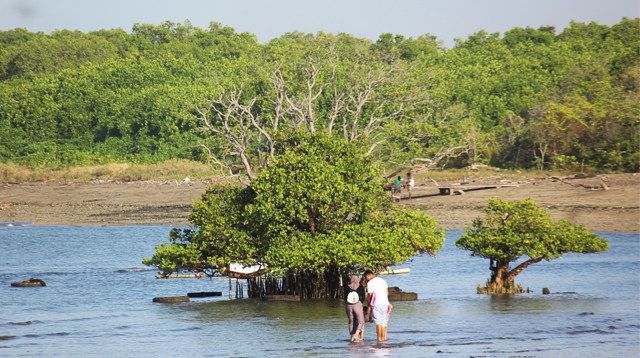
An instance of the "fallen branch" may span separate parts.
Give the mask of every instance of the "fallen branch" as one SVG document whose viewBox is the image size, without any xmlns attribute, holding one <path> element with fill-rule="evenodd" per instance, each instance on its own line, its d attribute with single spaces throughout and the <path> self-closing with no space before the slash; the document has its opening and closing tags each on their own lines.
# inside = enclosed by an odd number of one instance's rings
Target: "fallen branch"
<svg viewBox="0 0 640 358">
<path fill-rule="evenodd" d="M 582 184 L 574 184 L 566 181 L 566 179 L 578 179 L 576 178 L 569 178 L 565 177 L 549 176 L 548 179 L 553 179 L 565 184 L 571 185 L 573 187 L 580 187 L 591 190 L 607 190 L 609 189 L 604 182 L 599 186 L 590 186 Z"/>
</svg>

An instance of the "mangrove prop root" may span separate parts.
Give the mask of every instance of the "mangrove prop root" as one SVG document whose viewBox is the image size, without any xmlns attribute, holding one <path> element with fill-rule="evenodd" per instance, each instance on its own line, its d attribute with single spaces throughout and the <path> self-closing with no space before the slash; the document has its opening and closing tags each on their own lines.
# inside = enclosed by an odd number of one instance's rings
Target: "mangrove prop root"
<svg viewBox="0 0 640 358">
<path fill-rule="evenodd" d="M 343 289 L 340 278 L 341 274 L 337 268 L 331 268 L 321 273 L 310 270 L 306 270 L 294 272 L 289 272 L 282 277 L 259 277 L 247 280 L 248 297 L 252 298 L 259 298 L 268 295 L 293 295 L 300 296 L 301 299 L 330 299 L 341 298 L 343 295 Z"/>
</svg>

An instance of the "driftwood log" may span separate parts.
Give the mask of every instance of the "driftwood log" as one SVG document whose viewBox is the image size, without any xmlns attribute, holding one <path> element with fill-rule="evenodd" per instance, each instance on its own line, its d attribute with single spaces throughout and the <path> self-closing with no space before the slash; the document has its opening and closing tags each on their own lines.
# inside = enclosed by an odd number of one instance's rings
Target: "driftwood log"
<svg viewBox="0 0 640 358">
<path fill-rule="evenodd" d="M 157 297 L 153 298 L 153 302 L 164 303 L 173 303 L 186 302 L 190 302 L 190 298 L 187 296 L 175 296 L 171 297 Z"/>
<path fill-rule="evenodd" d="M 548 176 L 548 179 L 556 180 L 564 184 L 567 184 L 573 187 L 581 187 L 586 189 L 595 190 L 609 190 L 608 186 L 603 182 L 598 186 L 592 186 L 581 184 L 574 184 L 567 181 L 568 180 L 581 179 L 594 178 L 597 176 L 594 174 L 577 174 L 571 177 Z"/>
<path fill-rule="evenodd" d="M 222 292 L 192 292 L 187 294 L 188 297 L 207 297 L 218 296 L 222 296 Z"/>
</svg>

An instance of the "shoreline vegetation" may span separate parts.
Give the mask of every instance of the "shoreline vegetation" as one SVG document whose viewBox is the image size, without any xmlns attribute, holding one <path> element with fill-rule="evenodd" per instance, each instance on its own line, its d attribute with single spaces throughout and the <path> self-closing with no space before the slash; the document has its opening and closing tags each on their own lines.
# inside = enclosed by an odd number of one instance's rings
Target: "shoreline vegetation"
<svg viewBox="0 0 640 358">
<path fill-rule="evenodd" d="M 201 162 L 209 161 L 220 174 L 244 172 L 250 179 L 266 167 L 283 144 L 282 139 L 296 131 L 317 132 L 367 146 L 367 155 L 376 162 L 407 168 L 462 168 L 480 163 L 521 170 L 548 169 L 596 172 L 636 172 L 640 158 L 638 129 L 640 61 L 637 34 L 640 28 L 640 18 L 625 18 L 611 26 L 571 21 L 566 27 L 513 28 L 502 33 L 488 33 L 481 29 L 464 39 L 456 39 L 454 48 L 446 48 L 436 35 L 426 34 L 413 38 L 385 32 L 375 41 L 346 34 L 288 32 L 261 45 L 253 35 L 212 21 L 207 29 L 195 27 L 187 20 L 182 23 L 134 24 L 130 32 L 116 29 L 88 32 L 57 30 L 49 34 L 18 28 L 0 33 L 0 163 L 22 163 L 33 168 L 88 166 L 107 163 L 159 163 L 176 158 Z M 54 181 L 82 180 L 97 173 L 38 170 L 24 176 Z M 125 181 L 145 180 L 137 165 L 120 169 Z M 110 170 L 115 171 L 120 164 L 112 164 Z M 96 172 L 109 167 L 96 166 Z"/>
<path fill-rule="evenodd" d="M 56 167 L 32 166 L 10 162 L 6 163 L 0 163 L 0 183 L 72 183 L 113 182 L 168 181 L 183 181 L 186 177 L 193 181 L 200 180 L 217 182 L 222 181 L 234 181 L 247 182 L 246 177 L 242 174 L 226 177 L 222 177 L 207 164 L 201 162 L 184 159 L 171 159 L 157 163 L 114 163 L 84 166 Z M 476 165 L 465 168 L 453 169 L 441 169 L 433 168 L 412 174 L 417 181 L 431 182 L 433 184 L 444 182 L 472 180 L 476 178 L 495 176 L 508 180 L 531 179 L 544 179 L 551 176 L 560 177 L 569 177 L 583 172 L 572 170 L 502 169 L 484 165 Z M 386 177 L 395 172 L 394 168 L 380 168 L 379 173 L 381 177 Z M 399 172 L 396 176 L 402 176 L 411 170 L 407 169 Z M 617 173 L 600 173 L 601 177 Z"/>
<path fill-rule="evenodd" d="M 119 29 L 88 32 L 61 30 L 46 34 L 18 28 L 0 33 L 0 109 L 0 220 L 71 225 L 187 225 L 192 205 L 211 184 L 239 182 L 245 186 L 277 161 L 284 147 L 299 145 L 304 135 L 320 133 L 364 148 L 368 160 L 377 165 L 377 177 L 394 177 L 412 171 L 417 183 L 411 202 L 404 193 L 400 204 L 424 211 L 448 230 L 468 227 L 490 197 L 499 196 L 509 201 L 531 198 L 551 212 L 553 219 L 566 219 L 594 230 L 640 232 L 638 219 L 639 167 L 640 56 L 637 38 L 640 18 L 625 18 L 611 26 L 571 21 L 563 30 L 553 26 L 515 27 L 500 34 L 479 30 L 447 49 L 435 35 L 427 34 L 414 38 L 384 32 L 376 41 L 344 34 L 289 32 L 262 45 L 252 35 L 212 21 L 206 30 L 189 23 L 134 24 L 131 32 Z M 484 190 L 450 188 L 451 196 L 438 195 L 437 185 L 513 184 L 518 187 Z"/>
</svg>

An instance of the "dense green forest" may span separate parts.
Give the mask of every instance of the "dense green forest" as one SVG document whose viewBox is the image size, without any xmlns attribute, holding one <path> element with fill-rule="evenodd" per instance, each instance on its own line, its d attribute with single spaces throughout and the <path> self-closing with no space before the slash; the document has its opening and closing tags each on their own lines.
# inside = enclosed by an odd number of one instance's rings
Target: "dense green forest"
<svg viewBox="0 0 640 358">
<path fill-rule="evenodd" d="M 572 22 L 561 33 L 551 26 L 514 28 L 502 34 L 478 31 L 448 50 L 433 34 L 410 38 L 384 33 L 375 42 L 345 34 L 308 34 L 295 31 L 260 45 L 254 36 L 214 22 L 206 30 L 185 23 L 134 24 L 131 34 L 119 28 L 86 33 L 64 30 L 47 34 L 18 29 L 0 32 L 0 160 L 35 166 L 69 166 L 112 162 L 153 163 L 175 158 L 208 161 L 224 175 L 244 170 L 250 177 L 267 165 L 288 131 L 324 132 L 365 146 L 367 154 L 389 166 L 462 167 L 476 162 L 509 168 L 549 168 L 596 171 L 637 170 L 640 159 L 639 137 L 640 19 L 625 19 L 613 26 Z"/>
</svg>

